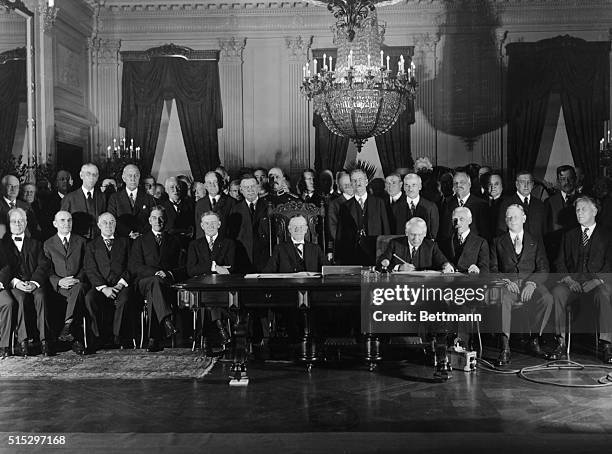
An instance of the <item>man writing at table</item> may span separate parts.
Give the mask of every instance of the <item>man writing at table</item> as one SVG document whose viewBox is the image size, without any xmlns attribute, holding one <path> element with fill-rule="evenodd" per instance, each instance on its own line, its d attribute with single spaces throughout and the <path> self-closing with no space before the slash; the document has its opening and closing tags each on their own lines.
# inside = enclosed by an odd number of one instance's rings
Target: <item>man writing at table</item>
<svg viewBox="0 0 612 454">
<path fill-rule="evenodd" d="M 424 220 L 418 217 L 414 217 L 405 223 L 405 237 L 395 239 L 391 241 L 379 260 L 379 265 L 386 269 L 404 271 L 441 270 L 445 273 L 451 273 L 455 271 L 453 267 L 441 251 L 436 243 L 430 239 L 426 238 L 427 232 L 427 226 Z"/>
</svg>

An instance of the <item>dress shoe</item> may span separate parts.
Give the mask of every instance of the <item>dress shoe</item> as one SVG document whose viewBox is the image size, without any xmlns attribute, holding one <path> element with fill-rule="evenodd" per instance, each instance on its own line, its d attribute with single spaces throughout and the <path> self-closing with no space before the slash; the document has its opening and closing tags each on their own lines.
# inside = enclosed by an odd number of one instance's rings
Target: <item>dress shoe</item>
<svg viewBox="0 0 612 454">
<path fill-rule="evenodd" d="M 74 341 L 74 337 L 70 332 L 72 324 L 72 321 L 68 322 L 66 322 L 58 338 L 61 341 L 66 342 L 70 342 Z"/>
<path fill-rule="evenodd" d="M 11 348 L 9 347 L 3 347 L 1 357 L 4 358 L 8 357 L 12 355 Z"/>
<path fill-rule="evenodd" d="M 509 364 L 511 361 L 511 356 L 510 349 L 501 349 L 500 353 L 496 362 L 496 366 L 503 366 Z"/>
<path fill-rule="evenodd" d="M 22 355 L 24 358 L 29 356 L 29 346 L 27 338 L 26 340 L 20 342 L 21 357 Z"/>
<path fill-rule="evenodd" d="M 151 338 L 148 340 L 147 352 L 158 352 L 163 350 L 163 348 L 161 346 L 155 339 Z"/>
<path fill-rule="evenodd" d="M 529 352 L 538 357 L 543 357 L 543 353 L 539 344 L 539 341 L 537 337 L 533 337 L 529 342 L 528 347 Z"/>
<path fill-rule="evenodd" d="M 52 355 L 52 353 L 49 344 L 46 340 L 42 340 L 44 341 L 41 341 L 41 353 L 43 357 L 48 357 Z"/>
<path fill-rule="evenodd" d="M 612 344 L 607 342 L 606 341 L 602 347 L 602 359 L 604 363 L 608 364 L 612 364 Z"/>
<path fill-rule="evenodd" d="M 78 355 L 85 355 L 85 349 L 83 343 L 78 340 L 75 340 L 72 345 L 72 350 Z"/>
<path fill-rule="evenodd" d="M 178 333 L 178 331 L 170 319 L 171 318 L 167 318 L 164 320 L 164 324 L 166 333 L 166 337 L 169 338 Z"/>
<path fill-rule="evenodd" d="M 566 346 L 564 340 L 558 338 L 556 346 L 546 358 L 550 361 L 564 360 L 567 359 L 567 355 Z"/>
</svg>

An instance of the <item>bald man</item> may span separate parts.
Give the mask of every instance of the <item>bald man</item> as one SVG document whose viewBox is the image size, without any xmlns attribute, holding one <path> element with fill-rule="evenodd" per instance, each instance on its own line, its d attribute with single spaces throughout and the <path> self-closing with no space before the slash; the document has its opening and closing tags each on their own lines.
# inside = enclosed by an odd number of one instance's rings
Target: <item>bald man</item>
<svg viewBox="0 0 612 454">
<path fill-rule="evenodd" d="M 87 239 L 92 239 L 100 233 L 97 224 L 97 217 L 106 210 L 106 198 L 102 192 L 95 186 L 99 176 L 99 172 L 97 166 L 91 163 L 87 163 L 82 166 L 79 175 L 83 183 L 81 187 L 68 194 L 62 199 L 61 210 L 69 212 L 72 216 L 74 233 L 75 233 Z"/>
<path fill-rule="evenodd" d="M 128 237 L 133 240 L 150 229 L 148 221 L 151 208 L 156 204 L 154 198 L 139 186 L 141 174 L 137 166 L 132 164 L 124 166 L 122 177 L 125 184 L 125 188 L 111 195 L 108 202 L 108 211 L 116 220 L 117 224 L 115 233 L 119 237 Z"/>
</svg>

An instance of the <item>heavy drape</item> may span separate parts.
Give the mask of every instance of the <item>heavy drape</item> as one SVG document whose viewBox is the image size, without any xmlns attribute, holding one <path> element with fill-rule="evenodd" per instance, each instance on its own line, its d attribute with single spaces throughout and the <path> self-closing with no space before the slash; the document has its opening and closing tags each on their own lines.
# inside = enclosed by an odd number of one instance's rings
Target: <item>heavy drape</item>
<svg viewBox="0 0 612 454">
<path fill-rule="evenodd" d="M 334 174 L 338 171 L 343 169 L 347 154 L 349 139 L 338 135 L 330 131 L 325 124 L 321 116 L 315 113 L 313 116 L 313 125 L 315 128 L 315 169 L 318 173 L 324 170 L 331 170 Z"/>
<path fill-rule="evenodd" d="M 121 119 L 120 125 L 126 129 L 126 136 L 140 146 L 142 151 L 142 174 L 150 173 L 157 143 L 164 100 L 175 99 L 184 142 L 191 170 L 195 179 L 203 181 L 205 172 L 218 166 L 220 162 L 218 149 L 217 130 L 222 127 L 222 109 L 217 61 L 188 61 L 178 58 L 156 58 L 149 61 L 126 61 L 123 66 Z"/>
<path fill-rule="evenodd" d="M 0 65 L 0 161 L 4 161 L 10 158 L 16 134 L 19 109 L 19 104 L 26 101 L 26 64 L 25 60 L 13 60 Z"/>
<path fill-rule="evenodd" d="M 609 118 L 609 62 L 610 42 L 590 42 L 567 36 L 563 36 L 532 43 L 511 43 L 506 48 L 509 56 L 507 102 L 508 136 L 508 158 L 510 168 L 533 170 L 541 141 L 549 98 L 552 91 L 560 93 L 567 132 L 573 158 L 576 165 L 583 168 L 585 175 L 597 176 L 599 163 L 599 139 L 603 136 L 604 122 Z"/>
<path fill-rule="evenodd" d="M 413 168 L 414 162 L 411 153 L 411 143 L 410 126 L 415 122 L 414 111 L 414 102 L 411 100 L 405 111 L 399 117 L 396 123 L 385 133 L 375 138 L 381 164 L 384 175 L 387 175 L 399 168 Z"/>
</svg>

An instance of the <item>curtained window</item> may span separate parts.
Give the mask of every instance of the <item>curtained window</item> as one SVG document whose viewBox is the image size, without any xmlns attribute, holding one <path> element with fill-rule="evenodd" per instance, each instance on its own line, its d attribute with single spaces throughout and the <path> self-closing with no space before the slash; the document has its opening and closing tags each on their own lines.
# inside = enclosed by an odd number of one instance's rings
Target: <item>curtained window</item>
<svg viewBox="0 0 612 454">
<path fill-rule="evenodd" d="M 142 152 L 142 174 L 150 173 L 158 140 L 162 112 L 165 100 L 175 99 L 183 138 L 191 170 L 195 179 L 203 181 L 205 172 L 220 165 L 218 148 L 217 129 L 222 128 L 222 110 L 217 60 L 186 60 L 180 57 L 168 57 L 163 55 L 143 61 L 133 61 L 124 59 L 123 67 L 121 118 L 120 125 L 126 129 L 126 137 L 134 139 L 134 143 L 140 145 Z M 182 52 L 195 52 L 188 49 L 171 45 L 175 54 L 177 49 Z M 146 52 L 154 54 L 154 49 Z M 124 53 L 131 56 L 135 53 Z"/>
<path fill-rule="evenodd" d="M 26 71 L 25 48 L 21 48 L 14 50 L 5 52 L 0 55 L 0 161 L 4 162 L 11 158 L 18 125 L 20 103 L 26 103 Z M 19 57 L 23 54 L 23 58 Z"/>
</svg>

